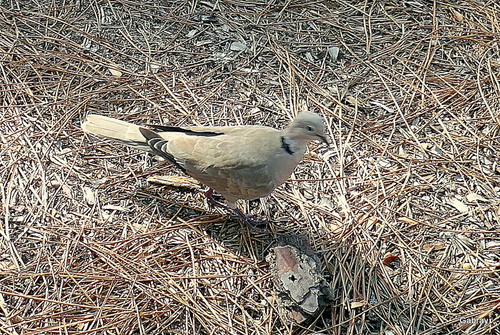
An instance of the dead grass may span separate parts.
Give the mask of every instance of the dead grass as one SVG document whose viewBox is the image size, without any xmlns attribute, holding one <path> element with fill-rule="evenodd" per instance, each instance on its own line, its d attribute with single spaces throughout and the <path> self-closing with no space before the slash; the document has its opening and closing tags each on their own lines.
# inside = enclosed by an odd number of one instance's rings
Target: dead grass
<svg viewBox="0 0 500 335">
<path fill-rule="evenodd" d="M 119 0 L 58 3 L 44 0 L 35 2 L 2 1 L 0 11 L 0 99 L 0 191 L 2 219 L 0 225 L 0 332 L 8 334 L 309 334 L 316 332 L 327 334 L 498 334 L 500 323 L 500 167 L 498 157 L 500 149 L 500 7 L 497 1 L 390 1 L 378 2 L 314 1 L 297 3 L 281 1 L 157 2 Z M 268 199 L 251 205 L 253 213 L 274 218 L 268 233 L 249 231 L 210 207 L 195 193 L 146 183 L 147 176 L 179 172 L 160 165 L 143 153 L 84 135 L 78 127 L 86 112 L 100 113 L 140 123 L 223 125 L 228 124 L 263 124 L 281 127 L 296 113 L 304 108 L 321 113 L 329 126 L 332 148 L 315 147 L 291 179 Z M 333 306 L 305 325 L 291 325 L 277 311 L 272 282 L 264 256 L 275 241 L 288 232 L 303 232 L 322 256 L 335 293 Z M 340 47 L 340 58 L 334 62 L 326 52 L 329 47 Z"/>
</svg>

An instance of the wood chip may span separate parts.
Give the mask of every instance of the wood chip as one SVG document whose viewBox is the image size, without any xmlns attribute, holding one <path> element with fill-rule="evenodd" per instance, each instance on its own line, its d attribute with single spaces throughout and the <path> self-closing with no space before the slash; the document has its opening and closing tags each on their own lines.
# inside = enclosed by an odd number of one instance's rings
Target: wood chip
<svg viewBox="0 0 500 335">
<path fill-rule="evenodd" d="M 173 187 L 186 188 L 190 189 L 197 190 L 201 188 L 201 184 L 195 179 L 190 177 L 178 176 L 151 176 L 147 178 L 148 182 L 160 184 L 169 186 Z"/>
<path fill-rule="evenodd" d="M 305 321 L 310 316 L 315 315 L 319 312 L 321 307 L 329 303 L 331 296 L 330 290 L 321 271 L 321 264 L 319 259 L 311 249 L 306 245 L 289 239 L 287 245 L 278 246 L 272 249 L 272 251 L 266 258 L 270 265 L 274 280 L 277 286 L 280 306 L 291 319 L 298 323 Z"/>
</svg>

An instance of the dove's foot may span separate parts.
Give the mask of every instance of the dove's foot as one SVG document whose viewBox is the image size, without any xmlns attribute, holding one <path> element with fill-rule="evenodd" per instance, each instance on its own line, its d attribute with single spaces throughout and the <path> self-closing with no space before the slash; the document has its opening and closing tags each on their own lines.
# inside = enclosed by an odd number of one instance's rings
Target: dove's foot
<svg viewBox="0 0 500 335">
<path fill-rule="evenodd" d="M 220 195 L 214 193 L 213 189 L 209 188 L 206 190 L 201 190 L 197 191 L 205 195 L 209 202 L 216 206 L 226 209 L 230 208 L 223 202 L 219 200 L 222 198 Z"/>
<path fill-rule="evenodd" d="M 240 209 L 229 206 L 225 203 L 219 200 L 219 199 L 223 198 L 215 193 L 210 187 L 206 190 L 200 190 L 198 191 L 206 196 L 209 202 L 214 205 L 224 209 L 228 211 L 231 211 L 235 214 L 230 217 L 234 218 L 242 223 L 246 224 L 250 229 L 254 230 L 261 229 L 266 226 L 268 222 L 265 220 L 255 218 L 255 215 L 248 216 L 241 211 Z"/>
<path fill-rule="evenodd" d="M 235 215 L 236 219 L 245 224 L 252 230 L 256 230 L 265 228 L 268 222 L 266 221 L 267 220 L 257 219 L 255 215 L 251 215 L 249 216 L 245 215 L 242 211 L 237 208 L 233 208 L 231 209 Z"/>
</svg>

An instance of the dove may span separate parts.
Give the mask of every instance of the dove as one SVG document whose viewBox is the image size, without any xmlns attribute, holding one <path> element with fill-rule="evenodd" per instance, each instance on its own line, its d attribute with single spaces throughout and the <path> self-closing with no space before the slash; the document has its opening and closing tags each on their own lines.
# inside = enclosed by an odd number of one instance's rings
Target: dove
<svg viewBox="0 0 500 335">
<path fill-rule="evenodd" d="M 310 142 L 316 140 L 328 143 L 322 118 L 316 113 L 306 111 L 298 114 L 292 122 L 285 129 L 281 130 L 266 126 L 255 125 L 233 126 L 192 126 L 184 127 L 156 125 L 141 126 L 124 121 L 100 115 L 90 114 L 81 126 L 85 132 L 118 141 L 126 145 L 150 152 L 164 158 L 188 175 L 196 179 L 209 188 L 204 193 L 214 204 L 233 211 L 242 222 L 252 225 L 252 219 L 244 214 L 236 205 L 237 200 L 254 200 L 268 195 L 287 180 L 302 159 Z M 214 191 L 225 199 L 225 204 L 214 198 Z"/>
</svg>

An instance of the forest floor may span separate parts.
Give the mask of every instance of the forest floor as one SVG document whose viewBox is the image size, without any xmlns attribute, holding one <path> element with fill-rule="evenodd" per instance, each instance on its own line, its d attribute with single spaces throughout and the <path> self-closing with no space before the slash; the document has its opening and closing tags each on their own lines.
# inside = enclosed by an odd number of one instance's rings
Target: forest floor
<svg viewBox="0 0 500 335">
<path fill-rule="evenodd" d="M 217 1 L 60 1 L 1 1 L 0 7 L 0 333 L 18 334 L 500 334 L 500 3 L 496 1 L 260 1 L 221 0 Z M 265 125 L 282 128 L 302 109 L 319 113 L 324 118 L 331 145 L 314 144 L 289 181 L 264 200 L 240 204 L 243 210 L 270 219 L 266 230 L 252 230 L 228 217 L 226 213 L 208 205 L 202 195 L 188 189 L 168 187 L 149 181 L 154 176 L 183 174 L 146 153 L 82 133 L 80 126 L 88 113 L 102 114 L 140 124 L 197 125 Z M 279 311 L 275 285 L 265 255 L 289 234 L 304 236 L 318 255 L 333 293 L 331 305 L 302 323 L 293 323 Z"/>
</svg>

